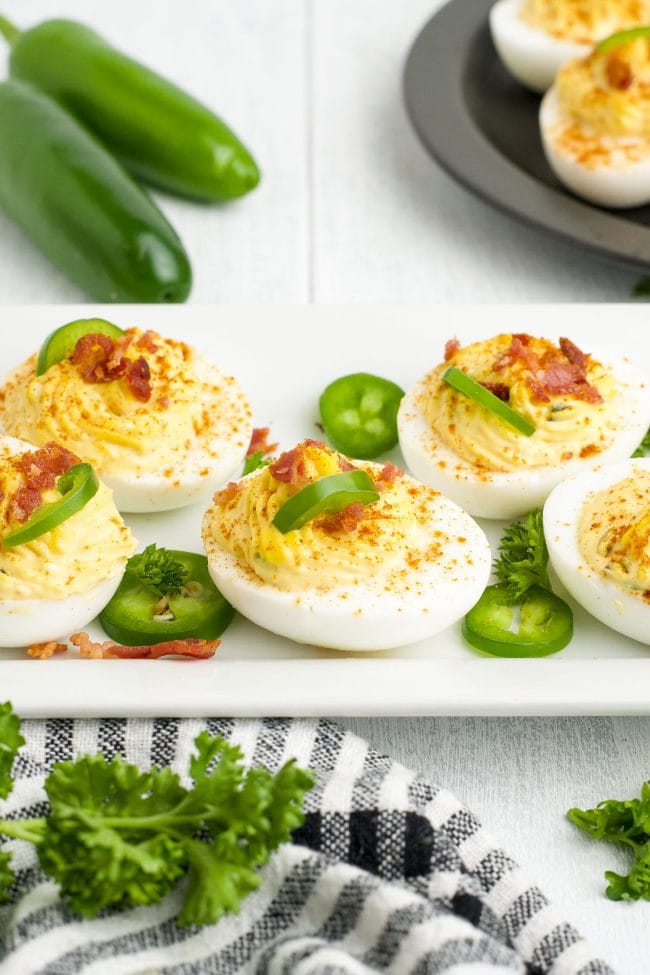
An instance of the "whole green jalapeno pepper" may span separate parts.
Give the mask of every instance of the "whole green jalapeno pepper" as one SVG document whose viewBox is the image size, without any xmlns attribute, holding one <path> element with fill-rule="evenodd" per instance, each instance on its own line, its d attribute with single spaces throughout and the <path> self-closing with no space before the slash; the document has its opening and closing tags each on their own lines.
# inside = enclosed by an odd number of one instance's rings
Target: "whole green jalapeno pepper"
<svg viewBox="0 0 650 975">
<path fill-rule="evenodd" d="M 56 102 L 23 82 L 7 81 L 0 83 L 0 206 L 47 255 L 98 302 L 179 302 L 185 300 L 192 284 L 189 260 L 176 233 L 152 201 L 99 142 Z"/>
<path fill-rule="evenodd" d="M 172 192 L 202 200 L 219 201 L 238 197 L 253 189 L 259 182 L 260 173 L 253 157 L 224 122 L 206 107 L 161 76 L 118 51 L 88 27 L 70 20 L 49 20 L 23 32 L 19 31 L 4 18 L 0 18 L 0 30 L 11 44 L 10 73 L 13 78 L 29 82 L 58 101 L 101 139 L 133 175 L 146 182 Z"/>
</svg>

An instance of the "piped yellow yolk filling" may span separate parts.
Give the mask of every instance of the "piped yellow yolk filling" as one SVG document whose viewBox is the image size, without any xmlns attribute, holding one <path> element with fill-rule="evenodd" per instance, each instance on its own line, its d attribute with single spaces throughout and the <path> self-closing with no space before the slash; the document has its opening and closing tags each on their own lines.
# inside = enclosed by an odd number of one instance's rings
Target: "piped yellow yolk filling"
<svg viewBox="0 0 650 975">
<path fill-rule="evenodd" d="M 616 582 L 621 588 L 645 598 L 650 598 L 650 471 L 636 470 L 634 475 L 598 493 L 584 505 L 579 520 L 578 531 L 581 554 L 589 566 L 597 573 Z"/>
<path fill-rule="evenodd" d="M 615 32 L 644 23 L 650 22 L 650 0 L 525 0 L 520 11 L 521 19 L 530 26 L 545 32 L 559 39 L 582 44 L 592 44 Z"/>
<path fill-rule="evenodd" d="M 420 492 L 410 479 L 399 477 L 392 484 L 381 491 L 380 500 L 365 507 L 362 519 L 353 530 L 337 530 L 328 525 L 327 517 L 318 517 L 299 529 L 283 534 L 271 524 L 279 509 L 301 487 L 275 479 L 272 466 L 231 486 L 216 496 L 208 531 L 221 548 L 233 554 L 240 564 L 265 583 L 286 591 L 299 591 L 307 588 L 325 591 L 344 585 L 356 585 L 371 577 L 386 578 L 391 571 L 402 564 L 419 529 L 430 493 L 427 488 Z M 295 449 L 301 453 L 304 476 L 301 486 L 322 477 L 341 472 L 343 457 L 322 445 L 304 444 Z M 378 467 L 359 463 L 358 467 L 377 477 Z"/>
<path fill-rule="evenodd" d="M 31 357 L 11 374 L 0 394 L 0 421 L 6 433 L 38 445 L 51 441 L 60 443 L 91 463 L 101 473 L 122 475 L 170 471 L 170 476 L 179 460 L 199 450 L 208 450 L 215 421 L 224 411 L 224 401 L 232 410 L 231 380 L 220 375 L 214 380 L 204 362 L 186 343 L 156 336 L 144 346 L 138 346 L 143 334 L 136 328 L 127 331 L 132 340 L 126 354 L 128 358 L 145 357 L 151 373 L 151 396 L 145 403 L 137 399 L 122 379 L 102 383 L 86 382 L 70 358 L 57 363 L 40 376 L 35 375 L 36 356 Z M 232 423 L 244 426 L 247 421 L 247 412 L 234 409 Z"/>
<path fill-rule="evenodd" d="M 601 403 L 587 402 L 569 393 L 549 396 L 547 401 L 539 401 L 529 381 L 532 374 L 524 363 L 516 359 L 500 368 L 495 366 L 508 353 L 513 336 L 502 334 L 489 340 L 475 343 L 459 349 L 425 378 L 421 409 L 435 435 L 458 457 L 477 468 L 497 472 L 514 472 L 522 469 L 558 465 L 578 456 L 587 456 L 600 452 L 612 442 L 615 430 L 617 392 L 614 379 L 601 364 L 590 358 L 586 374 L 588 382 L 597 389 L 602 399 Z M 508 388 L 508 405 L 535 426 L 535 433 L 527 438 L 487 409 L 451 387 L 441 377 L 451 364 L 479 382 Z M 530 348 L 540 360 L 547 353 L 557 354 L 557 348 L 546 339 L 530 338 Z"/>
<path fill-rule="evenodd" d="M 556 80 L 556 89 L 564 115 L 594 135 L 648 139 L 650 135 L 650 42 L 645 38 L 637 38 L 609 52 L 594 51 L 589 57 L 570 62 L 561 69 Z"/>
<path fill-rule="evenodd" d="M 30 542 L 10 548 L 0 547 L 0 600 L 47 599 L 63 599 L 68 596 L 86 593 L 113 574 L 121 560 L 126 560 L 135 551 L 136 543 L 113 503 L 111 491 L 101 482 L 97 493 L 81 510 L 55 528 Z M 2 458 L 0 462 L 0 538 L 17 525 L 11 513 L 11 499 L 24 482 L 23 476 L 11 463 L 11 458 Z M 42 504 L 57 500 L 61 496 L 55 489 L 42 491 Z"/>
</svg>

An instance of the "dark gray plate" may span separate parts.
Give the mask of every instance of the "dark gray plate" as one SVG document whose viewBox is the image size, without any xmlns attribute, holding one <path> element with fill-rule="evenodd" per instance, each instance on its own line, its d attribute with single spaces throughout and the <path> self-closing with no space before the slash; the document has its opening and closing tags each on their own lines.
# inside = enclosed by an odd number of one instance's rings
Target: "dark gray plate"
<svg viewBox="0 0 650 975">
<path fill-rule="evenodd" d="M 650 206 L 613 213 L 580 201 L 561 187 L 545 161 L 538 131 L 537 118 L 539 99 L 514 81 L 500 63 L 490 37 L 487 17 L 494 0 L 452 0 L 425 25 L 409 53 L 404 74 L 404 94 L 410 119 L 423 144 L 449 174 L 474 193 L 518 219 L 606 257 L 638 268 L 650 265 Z"/>
</svg>

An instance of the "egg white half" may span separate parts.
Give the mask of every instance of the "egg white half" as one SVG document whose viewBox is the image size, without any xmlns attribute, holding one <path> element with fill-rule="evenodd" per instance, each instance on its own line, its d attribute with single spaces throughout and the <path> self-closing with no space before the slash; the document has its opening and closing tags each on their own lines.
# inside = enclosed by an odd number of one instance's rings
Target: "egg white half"
<svg viewBox="0 0 650 975">
<path fill-rule="evenodd" d="M 536 92 L 543 93 L 551 86 L 559 69 L 568 61 L 589 54 L 590 46 L 559 38 L 531 26 L 521 19 L 520 14 L 525 0 L 499 0 L 490 10 L 490 28 L 494 44 L 503 63 L 513 76 L 525 86 Z"/>
<path fill-rule="evenodd" d="M 604 161 L 588 166 L 563 145 L 563 135 L 574 123 L 564 113 L 554 86 L 546 94 L 540 107 L 540 130 L 544 151 L 549 164 L 559 180 L 575 194 L 591 202 L 607 208 L 622 209 L 644 205 L 650 202 L 650 152 L 647 141 L 639 137 L 599 136 L 598 141 L 606 153 Z M 641 152 L 643 157 L 634 160 L 626 156 L 625 146 Z"/>
<path fill-rule="evenodd" d="M 473 465 L 460 457 L 439 439 L 422 411 L 422 402 L 427 390 L 426 376 L 420 380 L 403 398 L 398 415 L 399 442 L 408 468 L 416 478 L 447 495 L 473 516 L 488 519 L 515 519 L 542 505 L 554 486 L 569 476 L 630 456 L 638 446 L 650 425 L 650 381 L 635 369 L 627 357 L 611 362 L 611 357 L 594 351 L 593 356 L 615 375 L 619 392 L 616 433 L 610 447 L 591 457 L 575 457 L 558 466 L 530 467 L 511 472 L 490 471 Z"/>
<path fill-rule="evenodd" d="M 231 554 L 218 546 L 210 534 L 210 522 L 214 511 L 209 507 L 204 520 L 203 535 L 211 576 L 226 599 L 246 618 L 266 629 L 300 643 L 349 651 L 374 651 L 390 649 L 422 640 L 444 629 L 458 620 L 475 604 L 487 584 L 492 564 L 489 544 L 481 528 L 454 503 L 439 495 L 432 495 L 428 501 L 426 524 L 419 528 L 418 548 L 424 553 L 430 547 L 435 529 L 440 529 L 448 538 L 441 559 L 422 558 L 418 566 L 409 570 L 401 585 L 392 584 L 387 590 L 383 577 L 359 576 L 354 586 L 328 589 L 310 589 L 293 592 L 277 589 L 258 578 Z"/>
<path fill-rule="evenodd" d="M 547 500 L 543 512 L 544 531 L 552 567 L 565 588 L 585 610 L 609 627 L 644 644 L 650 645 L 650 603 L 628 593 L 613 581 L 595 572 L 585 561 L 580 551 L 577 526 L 582 507 L 589 498 L 633 475 L 636 470 L 650 471 L 650 457 L 629 460 L 571 478 L 556 487 Z"/>
<path fill-rule="evenodd" d="M 71 595 L 62 599 L 22 599 L 0 600 L 0 648 L 14 648 L 65 638 L 71 634 L 82 629 L 95 619 L 113 596 L 123 577 L 126 560 L 121 560 L 114 565 L 110 575 L 86 593 Z"/>
</svg>

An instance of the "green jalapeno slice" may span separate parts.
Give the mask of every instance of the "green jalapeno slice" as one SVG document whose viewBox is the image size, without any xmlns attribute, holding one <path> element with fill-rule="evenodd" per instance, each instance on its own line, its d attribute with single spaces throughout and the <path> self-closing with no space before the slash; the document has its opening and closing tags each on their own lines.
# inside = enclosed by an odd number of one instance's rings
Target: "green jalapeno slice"
<svg viewBox="0 0 650 975">
<path fill-rule="evenodd" d="M 162 549 L 157 551 L 173 560 L 177 583 L 169 590 L 166 584 L 156 586 L 156 578 L 137 570 L 141 566 L 142 554 L 134 555 L 127 565 L 123 579 L 115 594 L 100 615 L 99 620 L 108 637 L 123 645 L 130 646 L 147 645 L 185 638 L 215 639 L 221 635 L 230 623 L 235 611 L 215 586 L 209 574 L 207 559 L 204 555 L 182 551 Z"/>
<path fill-rule="evenodd" d="M 494 656 L 505 657 L 540 657 L 555 653 L 567 646 L 573 636 L 573 615 L 569 606 L 556 595 L 538 586 L 532 587 L 519 602 L 514 603 L 506 585 L 501 583 L 487 587 L 479 600 L 466 616 L 462 625 L 462 635 L 472 647 Z M 516 624 L 516 613 L 520 616 Z"/>
<path fill-rule="evenodd" d="M 320 398 L 320 414 L 325 434 L 335 448 L 348 456 L 363 459 L 373 459 L 395 446 L 398 440 L 397 423 L 397 412 L 404 393 L 400 387 L 389 380 L 367 373 L 356 373 L 339 378 L 326 387 Z"/>
<path fill-rule="evenodd" d="M 56 487 L 62 497 L 46 504 L 37 509 L 26 522 L 3 537 L 2 545 L 5 549 L 30 542 L 57 527 L 82 509 L 97 493 L 99 483 L 91 464 L 81 463 L 74 466 L 57 478 Z"/>
<path fill-rule="evenodd" d="M 337 513 L 352 503 L 370 504 L 376 502 L 380 497 L 371 478 L 365 471 L 353 470 L 323 477 L 309 484 L 286 501 L 277 512 L 272 523 L 283 534 L 299 529 L 319 515 L 325 513 Z"/>
<path fill-rule="evenodd" d="M 479 405 L 490 411 L 519 432 L 526 436 L 532 436 L 536 429 L 534 425 L 480 383 L 457 368 L 452 366 L 447 368 L 442 377 L 445 382 L 457 391 L 471 399 Z"/>
<path fill-rule="evenodd" d="M 46 338 L 41 347 L 38 356 L 36 370 L 36 376 L 43 375 L 51 366 L 69 357 L 73 352 L 79 339 L 88 334 L 101 334 L 113 338 L 120 338 L 124 336 L 124 331 L 112 323 L 102 319 L 93 318 L 77 320 L 61 326 L 54 331 Z"/>
</svg>

